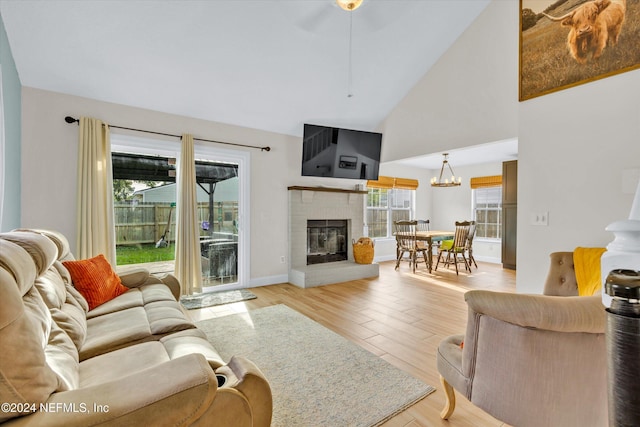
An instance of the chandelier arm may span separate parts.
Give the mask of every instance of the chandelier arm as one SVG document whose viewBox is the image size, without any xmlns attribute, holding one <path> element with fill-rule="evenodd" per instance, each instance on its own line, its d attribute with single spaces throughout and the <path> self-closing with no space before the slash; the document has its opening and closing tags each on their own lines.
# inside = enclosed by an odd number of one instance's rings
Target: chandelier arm
<svg viewBox="0 0 640 427">
<path fill-rule="evenodd" d="M 445 163 L 443 162 L 442 166 L 441 167 L 440 175 L 439 176 L 438 183 L 442 183 L 443 182 L 442 179 L 443 174 L 444 170 Z"/>
<path fill-rule="evenodd" d="M 451 173 L 452 177 L 456 175 L 455 174 L 452 169 L 452 168 L 448 162 L 447 164 Z"/>
</svg>

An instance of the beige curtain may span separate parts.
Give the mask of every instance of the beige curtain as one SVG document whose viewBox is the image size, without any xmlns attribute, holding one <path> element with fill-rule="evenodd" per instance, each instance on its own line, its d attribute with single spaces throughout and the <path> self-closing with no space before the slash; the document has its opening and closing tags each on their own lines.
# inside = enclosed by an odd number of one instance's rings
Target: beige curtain
<svg viewBox="0 0 640 427">
<path fill-rule="evenodd" d="M 80 259 L 90 258 L 102 254 L 115 268 L 116 262 L 112 169 L 109 127 L 101 121 L 93 118 L 81 117 L 79 121 L 78 181 L 77 194 L 77 249 L 76 256 Z"/>
<path fill-rule="evenodd" d="M 183 134 L 180 161 L 178 166 L 177 183 L 177 214 L 175 274 L 181 284 L 181 295 L 187 295 L 202 292 L 201 253 L 200 255 L 199 230 L 197 216 L 197 209 L 195 161 L 193 135 Z"/>
</svg>

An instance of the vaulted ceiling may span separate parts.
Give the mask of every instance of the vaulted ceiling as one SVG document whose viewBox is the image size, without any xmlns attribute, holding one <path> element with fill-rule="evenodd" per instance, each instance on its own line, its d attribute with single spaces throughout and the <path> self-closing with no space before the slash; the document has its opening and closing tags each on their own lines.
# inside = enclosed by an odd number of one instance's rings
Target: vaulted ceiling
<svg viewBox="0 0 640 427">
<path fill-rule="evenodd" d="M 336 7 L 334 0 L 161 0 L 148 1 L 132 0 L 86 1 L 54 0 L 0 0 L 0 10 L 22 85 L 115 103 L 291 135 L 302 135 L 303 123 L 314 123 L 372 131 L 390 112 L 488 4 L 490 0 L 365 0 L 362 7 L 351 13 Z"/>
</svg>

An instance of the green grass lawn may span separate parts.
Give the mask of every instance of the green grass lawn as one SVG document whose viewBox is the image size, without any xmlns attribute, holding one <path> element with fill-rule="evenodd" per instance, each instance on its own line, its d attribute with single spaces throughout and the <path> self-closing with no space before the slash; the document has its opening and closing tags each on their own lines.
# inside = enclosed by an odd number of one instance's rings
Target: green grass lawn
<svg viewBox="0 0 640 427">
<path fill-rule="evenodd" d="M 145 244 L 143 245 L 117 245 L 116 249 L 117 265 L 124 265 L 141 263 L 163 261 L 175 260 L 175 245 L 173 244 L 163 248 L 156 248 L 154 244 Z"/>
</svg>

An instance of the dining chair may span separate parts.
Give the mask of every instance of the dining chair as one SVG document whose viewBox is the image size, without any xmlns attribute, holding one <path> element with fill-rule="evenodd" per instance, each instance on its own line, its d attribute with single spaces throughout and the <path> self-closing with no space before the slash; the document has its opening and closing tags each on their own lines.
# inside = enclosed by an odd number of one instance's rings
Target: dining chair
<svg viewBox="0 0 640 427">
<path fill-rule="evenodd" d="M 394 222 L 396 240 L 397 244 L 397 257 L 395 269 L 399 269 L 400 262 L 403 258 L 405 253 L 408 253 L 410 264 L 412 267 L 412 271 L 415 273 L 417 263 L 423 261 L 418 259 L 418 254 L 421 254 L 425 265 L 428 265 L 428 260 L 426 252 L 426 248 L 417 245 L 416 233 L 417 229 L 417 221 L 413 220 L 402 220 Z"/>
<path fill-rule="evenodd" d="M 417 220 L 417 231 L 430 231 L 430 220 L 428 219 L 424 220 Z"/>
<path fill-rule="evenodd" d="M 435 269 L 436 271 L 444 253 L 446 256 L 443 260 L 443 264 L 447 266 L 454 264 L 456 269 L 456 274 L 459 274 L 458 264 L 463 263 L 465 266 L 465 270 L 470 271 L 469 263 L 465 254 L 470 225 L 471 225 L 469 221 L 457 221 L 455 224 L 455 232 L 453 240 L 446 240 L 442 242 L 438 251 L 438 257 Z"/>
<path fill-rule="evenodd" d="M 478 268 L 477 264 L 473 255 L 473 240 L 475 236 L 476 230 L 476 221 L 469 221 L 470 225 L 468 234 L 467 238 L 466 251 L 469 267 L 473 264 L 476 268 Z"/>
<path fill-rule="evenodd" d="M 418 232 L 423 231 L 430 231 L 430 221 L 431 220 L 428 219 L 424 220 L 417 220 L 417 224 L 416 227 Z M 416 244 L 417 244 L 418 247 L 424 248 L 426 249 L 428 245 L 426 241 L 422 240 L 418 240 Z"/>
</svg>

